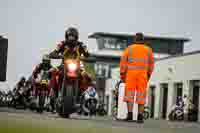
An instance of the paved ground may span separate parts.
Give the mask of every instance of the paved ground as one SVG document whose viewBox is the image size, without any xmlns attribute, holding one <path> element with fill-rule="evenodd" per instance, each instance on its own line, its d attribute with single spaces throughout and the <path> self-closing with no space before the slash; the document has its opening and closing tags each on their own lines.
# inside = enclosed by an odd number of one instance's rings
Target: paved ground
<svg viewBox="0 0 200 133">
<path fill-rule="evenodd" d="M 60 118 L 55 114 L 48 113 L 40 114 L 35 113 L 28 111 L 10 109 L 4 108 L 0 108 L 0 121 L 7 121 L 4 123 L 10 124 L 10 123 L 14 122 L 19 123 L 26 123 L 30 122 L 32 126 L 35 125 L 43 125 L 52 128 L 57 127 L 64 128 L 66 129 L 62 129 L 67 133 L 69 132 L 69 127 L 70 129 L 70 133 L 73 131 L 74 132 L 81 132 L 85 131 L 88 133 L 93 133 L 93 132 L 97 133 L 101 131 L 100 130 L 104 129 L 106 130 L 100 132 L 106 133 L 106 132 L 125 133 L 125 132 L 129 133 L 135 133 L 133 132 L 142 133 L 181 133 L 185 132 L 194 133 L 198 133 L 200 129 L 200 123 L 196 123 L 176 122 L 172 122 L 161 120 L 149 120 L 145 121 L 145 123 L 141 125 L 141 124 L 127 122 L 113 121 L 109 118 L 103 117 L 89 118 L 73 115 L 71 119 L 64 119 Z M 8 126 L 5 127 L 9 127 L 9 125 Z"/>
</svg>

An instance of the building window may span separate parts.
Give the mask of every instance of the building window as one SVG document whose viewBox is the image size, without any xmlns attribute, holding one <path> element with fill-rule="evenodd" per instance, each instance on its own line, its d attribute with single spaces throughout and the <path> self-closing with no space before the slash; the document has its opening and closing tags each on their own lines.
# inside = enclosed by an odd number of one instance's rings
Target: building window
<svg viewBox="0 0 200 133">
<path fill-rule="evenodd" d="M 109 65 L 105 64 L 101 63 L 103 64 L 100 63 L 95 65 L 95 69 L 97 76 L 104 77 L 109 77 L 109 73 L 110 69 L 109 70 Z"/>
<path fill-rule="evenodd" d="M 107 49 L 118 50 L 122 50 L 126 48 L 127 44 L 127 40 L 114 38 L 98 38 L 97 41 L 99 49 Z"/>
</svg>

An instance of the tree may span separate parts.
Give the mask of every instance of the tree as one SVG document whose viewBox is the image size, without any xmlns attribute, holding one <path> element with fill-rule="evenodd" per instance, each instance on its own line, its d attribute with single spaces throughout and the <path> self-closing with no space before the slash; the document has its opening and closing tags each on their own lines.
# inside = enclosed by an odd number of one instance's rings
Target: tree
<svg viewBox="0 0 200 133">
<path fill-rule="evenodd" d="M 85 69 L 92 77 L 93 78 L 95 79 L 96 77 L 96 75 L 94 67 L 94 63 L 84 63 Z"/>
</svg>

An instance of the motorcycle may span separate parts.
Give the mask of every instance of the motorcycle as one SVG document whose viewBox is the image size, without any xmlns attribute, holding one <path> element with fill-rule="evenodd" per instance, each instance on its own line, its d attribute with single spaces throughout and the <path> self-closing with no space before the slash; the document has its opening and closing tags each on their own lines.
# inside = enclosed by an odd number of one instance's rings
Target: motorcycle
<svg viewBox="0 0 200 133">
<path fill-rule="evenodd" d="M 100 116 L 105 116 L 107 113 L 104 107 L 105 107 L 106 103 L 105 105 L 102 101 L 101 103 L 99 103 L 97 111 L 97 114 Z"/>
<path fill-rule="evenodd" d="M 112 108 L 112 114 L 113 120 L 117 120 L 118 119 L 117 116 L 117 112 L 118 110 L 117 105 L 114 105 Z"/>
<path fill-rule="evenodd" d="M 54 89 L 52 87 L 50 91 L 50 92 L 46 106 L 46 110 L 47 112 L 56 113 L 56 107 L 55 109 L 56 104 L 55 106 L 56 102 L 56 94 L 54 93 L 56 93 Z"/>
<path fill-rule="evenodd" d="M 1 97 L 1 106 L 4 106 L 2 107 L 6 106 L 6 95 L 4 93 Z"/>
<path fill-rule="evenodd" d="M 47 71 L 41 71 L 41 72 L 36 80 L 37 86 L 37 87 L 39 94 L 37 98 L 38 102 L 37 112 L 42 113 L 45 109 L 45 102 L 47 97 L 48 89 L 49 82 L 48 78 L 49 72 Z"/>
<path fill-rule="evenodd" d="M 198 107 L 193 104 L 192 101 L 189 101 L 188 104 L 185 104 L 186 108 L 187 107 L 185 111 L 185 115 L 184 113 L 185 118 L 188 118 L 185 120 L 192 121 L 197 121 L 198 119 L 198 115 L 199 111 Z"/>
<path fill-rule="evenodd" d="M 20 108 L 25 109 L 27 108 L 27 103 L 25 95 L 27 95 L 25 93 L 25 89 L 26 88 L 22 87 L 20 89 L 15 92 L 14 91 L 14 96 L 12 102 L 13 107 L 16 109 L 22 109 Z"/>
<path fill-rule="evenodd" d="M 6 102 L 7 107 L 11 107 L 12 105 L 13 98 L 12 95 L 8 94 L 10 95 L 7 95 Z"/>
<path fill-rule="evenodd" d="M 176 120 L 180 121 L 184 120 L 184 107 L 182 106 L 174 105 L 172 108 L 172 109 L 169 115 L 168 116 L 169 120 L 173 121 Z"/>
<path fill-rule="evenodd" d="M 71 116 L 69 115 L 76 112 L 81 108 L 79 92 L 80 91 L 79 86 L 79 80 L 81 75 L 80 72 L 80 57 L 78 52 L 76 48 L 68 49 L 66 48 L 62 57 L 64 64 L 64 72 L 61 90 L 60 90 L 56 105 L 56 109 L 58 113 L 61 117 L 68 118 Z"/>
<path fill-rule="evenodd" d="M 33 96 L 30 96 L 29 99 L 29 109 L 32 111 L 34 111 L 38 109 L 37 106 L 37 98 Z"/>
<path fill-rule="evenodd" d="M 118 92 L 119 94 L 118 89 L 118 83 L 115 87 L 115 90 L 113 92 L 114 100 L 112 110 L 112 116 L 114 120 L 117 120 L 117 116 L 118 106 Z"/>
<path fill-rule="evenodd" d="M 80 114 L 85 113 L 83 114 L 87 115 L 89 114 L 90 116 L 95 115 L 96 115 L 98 100 L 98 95 L 94 87 L 93 86 L 89 86 L 87 90 L 84 91 L 81 97 L 81 106 L 80 110 L 82 110 L 78 113 Z"/>
<path fill-rule="evenodd" d="M 143 118 L 146 120 L 150 118 L 150 108 L 147 106 L 145 106 L 144 109 Z"/>
<path fill-rule="evenodd" d="M 0 94 L 0 106 L 3 106 L 3 101 L 2 103 L 3 99 L 3 95 L 1 94 Z"/>
</svg>

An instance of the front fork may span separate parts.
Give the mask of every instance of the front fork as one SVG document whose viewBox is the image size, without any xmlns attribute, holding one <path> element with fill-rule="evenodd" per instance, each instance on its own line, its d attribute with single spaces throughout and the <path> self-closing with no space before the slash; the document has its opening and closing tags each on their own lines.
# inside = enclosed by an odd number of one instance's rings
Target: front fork
<svg viewBox="0 0 200 133">
<path fill-rule="evenodd" d="M 78 78 L 72 81 L 70 81 L 72 82 L 68 84 L 67 82 L 66 71 L 64 68 L 64 77 L 63 78 L 61 90 L 60 90 L 58 95 L 60 96 L 58 97 L 69 96 L 78 97 L 80 89 L 79 88 L 79 82 Z M 73 91 L 72 92 L 68 92 L 67 88 L 69 88 L 66 86 L 71 85 Z M 71 95 L 68 94 L 72 93 L 71 94 Z"/>
</svg>

